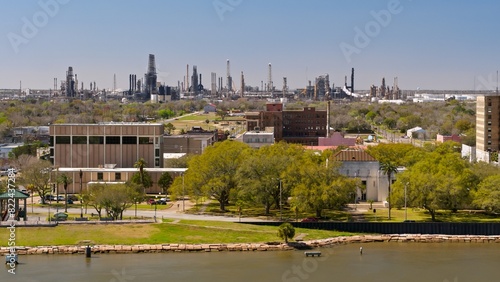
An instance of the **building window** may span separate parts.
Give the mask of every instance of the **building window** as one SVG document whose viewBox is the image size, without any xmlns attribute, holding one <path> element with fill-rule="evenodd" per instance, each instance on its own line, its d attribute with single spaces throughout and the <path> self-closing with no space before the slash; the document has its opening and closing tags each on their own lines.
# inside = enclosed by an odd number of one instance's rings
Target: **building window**
<svg viewBox="0 0 500 282">
<path fill-rule="evenodd" d="M 159 157 L 160 155 L 160 150 L 159 149 L 155 149 L 155 157 Z"/>
<path fill-rule="evenodd" d="M 123 136 L 122 139 L 122 144 L 137 144 L 137 137 L 135 136 Z"/>
<path fill-rule="evenodd" d="M 102 136 L 89 136 L 89 144 L 104 144 L 104 137 Z"/>
<path fill-rule="evenodd" d="M 56 144 L 71 144 L 71 140 L 70 136 L 56 136 Z"/>
<path fill-rule="evenodd" d="M 160 162 L 159 158 L 155 158 L 155 167 L 159 167 L 160 166 Z"/>
<path fill-rule="evenodd" d="M 153 144 L 153 137 L 139 137 L 139 144 Z"/>
<path fill-rule="evenodd" d="M 116 172 L 115 175 L 115 180 L 121 180 L 121 173 L 120 172 Z"/>
<path fill-rule="evenodd" d="M 87 136 L 73 136 L 72 139 L 73 137 L 72 143 L 75 144 L 87 144 Z"/>
<path fill-rule="evenodd" d="M 118 136 L 106 136 L 106 144 L 120 144 L 120 137 Z"/>
<path fill-rule="evenodd" d="M 97 180 L 98 180 L 102 181 L 103 179 L 103 173 L 102 172 L 98 172 L 97 175 Z"/>
<path fill-rule="evenodd" d="M 53 147 L 54 145 L 54 138 L 55 137 L 51 136 L 49 138 L 49 146 Z"/>
</svg>

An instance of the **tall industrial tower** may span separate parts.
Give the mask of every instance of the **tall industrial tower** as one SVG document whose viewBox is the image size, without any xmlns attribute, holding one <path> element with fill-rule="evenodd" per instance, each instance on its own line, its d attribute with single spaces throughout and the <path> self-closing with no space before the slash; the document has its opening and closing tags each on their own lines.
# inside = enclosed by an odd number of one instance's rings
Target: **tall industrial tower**
<svg viewBox="0 0 500 282">
<path fill-rule="evenodd" d="M 185 92 L 189 92 L 189 64 L 186 65 L 186 70 L 185 85 Z"/>
<path fill-rule="evenodd" d="M 268 92 L 272 93 L 273 91 L 272 73 L 272 67 L 270 62 L 268 65 L 268 82 L 267 86 L 268 88 Z"/>
<path fill-rule="evenodd" d="M 287 97 L 286 96 L 286 92 L 288 91 L 287 81 L 287 77 L 283 77 L 283 98 Z"/>
<path fill-rule="evenodd" d="M 215 72 L 212 72 L 211 75 L 211 96 L 214 97 L 216 96 L 217 92 L 217 77 Z"/>
<path fill-rule="evenodd" d="M 147 96 L 147 99 L 149 99 L 152 93 L 153 94 L 157 94 L 157 75 L 156 70 L 155 57 L 153 54 L 149 54 L 148 70 L 146 74 L 145 75 L 145 92 Z"/>
<path fill-rule="evenodd" d="M 228 58 L 227 61 L 227 89 L 228 93 L 233 91 L 232 86 L 233 82 L 232 84 L 232 78 L 230 74 L 230 62 Z"/>
<path fill-rule="evenodd" d="M 74 78 L 73 69 L 71 66 L 68 69 L 67 73 L 66 71 L 66 96 L 69 97 L 74 97 L 75 95 L 75 83 Z"/>
<path fill-rule="evenodd" d="M 243 71 L 241 71 L 241 90 L 240 97 L 244 97 L 245 88 L 245 84 Z"/>
<path fill-rule="evenodd" d="M 193 72 L 191 78 L 191 91 L 194 95 L 198 94 L 198 79 L 197 66 L 195 65 L 193 65 Z"/>
</svg>

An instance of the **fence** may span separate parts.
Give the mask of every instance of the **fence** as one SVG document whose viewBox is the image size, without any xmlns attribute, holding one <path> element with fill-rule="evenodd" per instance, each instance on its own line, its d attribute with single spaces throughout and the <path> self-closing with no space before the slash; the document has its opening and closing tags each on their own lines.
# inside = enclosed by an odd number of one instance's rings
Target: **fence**
<svg viewBox="0 0 500 282">
<path fill-rule="evenodd" d="M 341 231 L 345 232 L 362 233 L 387 234 L 436 234 L 459 235 L 500 235 L 500 223 L 453 223 L 431 222 L 413 222 L 391 223 L 363 222 L 290 222 L 295 228 L 300 228 Z M 247 224 L 264 225 L 279 226 L 283 222 L 241 222 Z"/>
</svg>

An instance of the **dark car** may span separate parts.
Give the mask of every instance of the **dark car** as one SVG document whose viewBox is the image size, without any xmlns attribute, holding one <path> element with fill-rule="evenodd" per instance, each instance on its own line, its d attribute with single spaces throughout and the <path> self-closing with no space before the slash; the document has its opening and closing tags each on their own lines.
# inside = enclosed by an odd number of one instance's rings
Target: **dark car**
<svg viewBox="0 0 500 282">
<path fill-rule="evenodd" d="M 309 217 L 304 219 L 300 222 L 318 222 L 318 219 L 314 217 Z"/>
<path fill-rule="evenodd" d="M 79 200 L 79 198 L 75 195 L 69 195 L 67 196 L 68 200 L 69 203 L 69 199 L 70 200 L 74 202 Z"/>
<path fill-rule="evenodd" d="M 166 199 L 163 198 L 158 200 L 157 199 L 156 204 L 161 205 L 166 205 L 167 203 Z"/>
<path fill-rule="evenodd" d="M 46 194 L 44 197 L 45 201 L 55 201 L 57 200 L 56 196 L 50 194 Z"/>
</svg>

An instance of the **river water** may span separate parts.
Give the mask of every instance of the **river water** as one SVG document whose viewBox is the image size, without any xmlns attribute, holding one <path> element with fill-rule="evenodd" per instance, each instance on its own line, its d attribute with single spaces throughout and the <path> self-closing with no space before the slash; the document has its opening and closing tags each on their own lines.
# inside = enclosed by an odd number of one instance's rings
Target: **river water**
<svg viewBox="0 0 500 282">
<path fill-rule="evenodd" d="M 182 281 L 205 281 L 209 282 L 234 281 L 284 281 L 288 282 L 311 281 L 355 281 L 436 282 L 489 282 L 500 281 L 500 244 L 490 243 L 369 243 L 365 244 L 351 244 L 319 249 L 322 253 L 321 257 L 305 257 L 304 251 L 246 252 L 187 253 L 133 254 L 93 254 L 91 259 L 86 259 L 84 255 L 41 255 L 19 256 L 20 263 L 15 270 L 15 275 L 8 273 L 8 266 L 0 274 L 0 281 L 66 281 L 70 282 L 85 281 L 109 282 Z M 360 247 L 364 249 L 360 255 Z"/>
</svg>

